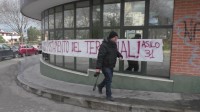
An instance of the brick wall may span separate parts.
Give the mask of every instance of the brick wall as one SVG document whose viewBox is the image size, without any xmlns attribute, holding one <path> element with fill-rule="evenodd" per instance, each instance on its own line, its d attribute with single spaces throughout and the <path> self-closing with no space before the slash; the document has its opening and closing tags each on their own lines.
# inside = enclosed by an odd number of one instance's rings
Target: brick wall
<svg viewBox="0 0 200 112">
<path fill-rule="evenodd" d="M 200 0 L 175 0 L 174 9 L 174 26 L 173 33 L 172 48 L 171 67 L 171 74 L 174 75 L 178 74 L 185 75 L 189 75 L 200 76 Z"/>
</svg>

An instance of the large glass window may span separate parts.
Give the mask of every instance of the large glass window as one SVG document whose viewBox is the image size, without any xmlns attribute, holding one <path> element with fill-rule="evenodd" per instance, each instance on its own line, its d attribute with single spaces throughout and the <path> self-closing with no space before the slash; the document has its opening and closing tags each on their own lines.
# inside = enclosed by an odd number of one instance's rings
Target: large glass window
<svg viewBox="0 0 200 112">
<path fill-rule="evenodd" d="M 119 26 L 120 24 L 120 10 L 121 8 L 120 3 L 114 3 L 112 4 L 104 4 L 103 20 L 104 26 L 113 26 L 111 27 L 115 26 Z"/>
<path fill-rule="evenodd" d="M 65 68 L 74 70 L 75 69 L 74 66 L 75 68 L 74 63 L 75 65 L 74 61 L 74 57 L 65 56 L 64 59 L 65 64 Z"/>
<path fill-rule="evenodd" d="M 55 19 L 55 27 L 58 28 L 62 28 L 63 26 L 63 18 L 62 7 L 58 7 L 56 8 Z"/>
<path fill-rule="evenodd" d="M 76 11 L 76 26 L 79 27 L 89 27 L 89 17 L 90 19 L 89 15 L 90 16 L 89 9 L 88 5 L 89 7 L 89 2 L 79 2 L 81 3 L 77 4 L 77 6 L 81 6 L 77 8 Z"/>
<path fill-rule="evenodd" d="M 143 35 L 143 30 L 125 30 L 125 39 L 135 39 L 135 36 L 136 34 L 140 34 L 142 39 Z"/>
<path fill-rule="evenodd" d="M 56 59 L 56 65 L 62 67 L 63 67 L 63 56 L 58 55 L 56 55 L 55 59 L 56 57 L 55 61 Z M 55 39 L 53 40 L 63 40 L 63 31 L 61 30 L 57 30 L 55 33 Z"/>
<path fill-rule="evenodd" d="M 81 2 L 77 3 L 76 16 L 76 27 L 79 28 L 85 28 L 83 29 L 77 29 L 76 32 L 76 39 L 88 39 L 89 37 L 89 31 L 90 21 L 89 17 L 90 19 L 90 14 L 89 1 L 84 1 L 86 2 Z M 76 70 L 79 71 L 84 72 L 86 73 L 89 67 L 89 58 L 85 58 L 79 57 L 77 58 L 76 59 Z"/>
<path fill-rule="evenodd" d="M 65 30 L 64 33 L 64 40 L 75 39 L 74 34 L 74 30 Z"/>
<path fill-rule="evenodd" d="M 64 61 L 63 56 L 60 55 L 56 55 L 56 65 L 62 67 L 63 67 L 63 59 Z"/>
<path fill-rule="evenodd" d="M 54 10 L 52 8 L 50 11 L 49 9 L 49 14 L 50 12 L 49 17 L 49 29 L 54 29 Z"/>
<path fill-rule="evenodd" d="M 48 30 L 48 20 L 49 22 L 48 17 L 48 11 L 45 11 L 44 18 L 44 26 L 45 24 L 44 29 L 47 30 Z"/>
<path fill-rule="evenodd" d="M 89 58 L 85 58 L 80 57 L 76 58 L 76 70 L 79 71 L 83 72 L 87 72 L 87 71 L 89 68 Z M 77 30 L 76 35 L 76 39 L 88 39 L 89 37 L 89 30 Z"/>
<path fill-rule="evenodd" d="M 46 42 L 46 40 L 50 40 L 49 37 L 49 32 L 47 31 L 45 31 L 44 37 Z"/>
<path fill-rule="evenodd" d="M 74 61 L 74 57 L 65 56 L 64 59 L 65 68 L 69 69 L 73 69 L 74 70 L 75 69 L 74 66 L 75 68 L 74 64 L 75 66 Z M 73 39 L 75 39 L 74 34 L 74 30 L 65 30 L 64 33 L 64 39 L 68 40 Z"/>
<path fill-rule="evenodd" d="M 51 65 L 52 64 L 55 64 L 55 55 L 50 54 L 50 58 L 49 56 L 50 60 Z M 54 40 L 54 32 L 52 31 L 50 32 L 49 33 L 49 40 Z"/>
<path fill-rule="evenodd" d="M 74 8 L 73 4 L 69 4 L 71 5 L 65 5 L 64 16 L 64 27 L 67 28 L 74 28 Z"/>
<path fill-rule="evenodd" d="M 174 0 L 150 0 L 150 11 L 149 24 L 152 25 L 172 25 L 173 23 L 173 12 L 174 4 Z"/>
<path fill-rule="evenodd" d="M 45 19 L 45 30 L 48 30 L 48 16 L 46 16 Z"/>
<path fill-rule="evenodd" d="M 55 36 L 54 40 L 62 40 L 63 38 L 63 31 L 62 30 L 58 30 L 55 32 Z"/>
<path fill-rule="evenodd" d="M 89 39 L 89 30 L 77 30 L 76 35 L 76 39 Z"/>
<path fill-rule="evenodd" d="M 163 45 L 164 58 L 163 62 L 147 62 L 147 74 L 154 76 L 163 77 L 169 77 L 170 61 L 171 44 L 172 33 L 172 29 L 149 29 L 149 38 L 152 39 L 162 39 L 163 41 L 164 47 Z"/>
<path fill-rule="evenodd" d="M 102 38 L 101 35 L 101 31 L 103 30 L 100 30 L 101 25 L 100 20 L 100 14 L 101 10 L 100 9 L 100 5 L 97 5 L 93 6 L 93 30 L 92 34 L 93 32 L 93 37 L 91 38 L 98 39 Z"/>
<path fill-rule="evenodd" d="M 54 33 L 55 32 L 51 31 L 49 33 L 49 40 L 54 40 Z"/>
<path fill-rule="evenodd" d="M 173 17 L 174 0 L 93 0 L 90 5 L 90 0 L 84 1 L 61 5 L 57 7 L 44 11 L 42 18 L 43 33 L 45 40 L 57 40 L 64 39 L 62 40 L 77 39 L 102 39 L 108 37 L 110 31 L 114 31 L 118 33 L 120 39 L 135 39 L 135 34 L 141 34 L 141 39 L 162 39 L 163 41 L 164 60 L 162 63 L 156 62 L 146 62 L 134 61 L 133 63 L 137 64 L 138 69 L 136 73 L 134 69 L 132 69 L 132 72 L 127 72 L 128 65 L 128 61 L 117 61 L 115 69 L 116 72 L 122 72 L 132 74 L 146 75 L 162 77 L 169 77 L 170 60 L 171 44 Z M 66 68 L 87 73 L 88 68 L 95 68 L 96 64 L 96 59 L 92 59 L 79 57 L 58 56 L 50 55 L 50 63 L 58 65 Z M 153 25 L 157 25 L 156 27 Z M 144 7 L 149 6 L 151 7 Z M 89 9 L 92 8 L 92 10 Z"/>
<path fill-rule="evenodd" d="M 64 29 L 65 27 L 64 32 L 64 40 L 66 40 L 75 39 L 74 30 L 74 23 L 75 23 L 74 19 L 75 13 L 74 8 L 74 4 L 68 4 L 64 6 Z M 74 70 L 75 68 L 75 62 L 74 58 L 75 59 L 74 57 L 64 56 L 64 66 L 65 68 Z"/>
<path fill-rule="evenodd" d="M 50 62 L 51 64 L 55 64 L 55 55 L 50 54 Z"/>
<path fill-rule="evenodd" d="M 124 11 L 125 9 L 124 16 L 124 25 L 127 26 L 142 26 L 144 25 L 145 13 L 145 1 L 135 1 L 131 2 L 125 2 L 125 7 Z"/>
<path fill-rule="evenodd" d="M 134 61 L 130 60 L 132 61 L 124 61 L 124 68 L 125 72 L 142 72 L 142 62 L 140 61 Z M 142 39 L 143 35 L 143 30 L 125 30 L 125 39 Z M 141 38 L 137 37 L 135 37 L 136 34 L 140 34 L 141 36 Z"/>
</svg>

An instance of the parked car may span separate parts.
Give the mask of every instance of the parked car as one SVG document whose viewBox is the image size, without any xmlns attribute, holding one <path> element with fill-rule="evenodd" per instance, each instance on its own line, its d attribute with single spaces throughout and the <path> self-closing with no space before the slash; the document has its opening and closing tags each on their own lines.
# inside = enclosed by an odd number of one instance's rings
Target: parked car
<svg viewBox="0 0 200 112">
<path fill-rule="evenodd" d="M 12 47 L 10 47 L 5 44 L 0 44 L 0 61 L 6 58 L 15 58 L 15 52 L 12 52 L 14 51 L 10 48 Z"/>
<path fill-rule="evenodd" d="M 38 50 L 32 46 L 28 45 L 19 45 L 18 48 L 18 56 L 19 54 L 22 58 L 23 57 L 27 55 L 35 55 L 33 54 L 37 55 L 38 54 Z"/>
<path fill-rule="evenodd" d="M 32 46 L 37 49 L 39 54 L 43 53 L 42 52 L 42 44 L 40 43 Z"/>
</svg>

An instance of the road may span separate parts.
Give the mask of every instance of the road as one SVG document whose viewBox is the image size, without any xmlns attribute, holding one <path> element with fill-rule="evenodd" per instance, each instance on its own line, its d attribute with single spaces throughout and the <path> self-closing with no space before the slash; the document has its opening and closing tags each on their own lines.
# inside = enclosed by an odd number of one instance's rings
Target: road
<svg viewBox="0 0 200 112">
<path fill-rule="evenodd" d="M 35 63 L 39 63 L 39 57 L 41 56 L 37 55 L 39 56 L 31 56 L 24 58 L 14 59 L 1 61 L 0 64 L 0 112 L 103 112 L 105 111 L 100 111 L 87 109 L 75 106 L 64 104 L 58 103 L 45 98 L 39 97 L 33 94 L 29 93 L 25 91 L 15 83 L 15 77 L 16 77 L 18 73 L 19 66 L 17 63 L 20 61 L 18 60 L 22 60 L 28 65 L 30 65 Z M 23 68 L 27 67 L 28 66 L 23 66 L 23 62 L 22 64 Z"/>
</svg>

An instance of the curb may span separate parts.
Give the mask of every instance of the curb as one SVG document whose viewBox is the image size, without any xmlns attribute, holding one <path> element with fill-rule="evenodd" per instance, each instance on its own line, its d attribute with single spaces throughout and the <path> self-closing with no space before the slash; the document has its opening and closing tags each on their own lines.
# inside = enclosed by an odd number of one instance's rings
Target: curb
<svg viewBox="0 0 200 112">
<path fill-rule="evenodd" d="M 86 96 L 82 96 L 70 93 L 68 93 L 61 91 L 53 90 L 49 88 L 45 88 L 29 82 L 23 78 L 23 75 L 18 75 L 16 79 L 16 81 L 17 85 L 21 87 L 28 92 L 38 95 L 38 96 L 47 98 L 55 101 L 64 103 L 81 107 L 88 108 L 96 110 L 102 110 L 114 112 L 183 112 L 183 110 L 171 108 L 160 107 L 144 105 L 130 104 L 123 103 L 117 102 L 113 102 L 107 101 L 103 99 L 94 97 Z"/>
</svg>

